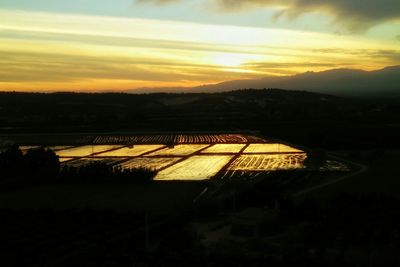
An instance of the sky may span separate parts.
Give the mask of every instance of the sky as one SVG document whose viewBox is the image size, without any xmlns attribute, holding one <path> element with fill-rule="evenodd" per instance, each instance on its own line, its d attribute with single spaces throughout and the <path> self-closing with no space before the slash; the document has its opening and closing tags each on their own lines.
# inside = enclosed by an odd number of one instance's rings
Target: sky
<svg viewBox="0 0 400 267">
<path fill-rule="evenodd" d="M 187 87 L 240 79 L 252 79 L 275 75 L 291 75 L 308 71 L 320 71 L 338 68 L 373 70 L 400 64 L 400 0 L 233 0 L 112 0 L 0 0 L 0 91 L 33 91 L 37 92 L 60 91 L 116 91 L 160 87 Z"/>
</svg>

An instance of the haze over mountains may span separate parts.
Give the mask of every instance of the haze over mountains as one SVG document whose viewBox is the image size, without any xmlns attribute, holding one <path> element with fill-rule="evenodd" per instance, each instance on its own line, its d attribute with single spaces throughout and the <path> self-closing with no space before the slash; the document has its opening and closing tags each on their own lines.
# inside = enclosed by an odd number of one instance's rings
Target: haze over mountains
<svg viewBox="0 0 400 267">
<path fill-rule="evenodd" d="M 194 87 L 181 87 L 175 88 L 171 87 L 153 88 L 145 88 L 128 91 L 132 93 L 167 92 L 181 92 L 202 93 L 206 92 L 211 93 L 252 88 L 252 89 L 277 88 L 291 90 L 298 90 L 342 96 L 361 97 L 400 97 L 400 65 L 385 68 L 380 70 L 372 71 L 368 71 L 349 69 L 335 69 L 319 72 L 307 72 L 290 76 L 271 76 L 260 79 L 248 80 L 236 80 L 213 84 Z"/>
</svg>

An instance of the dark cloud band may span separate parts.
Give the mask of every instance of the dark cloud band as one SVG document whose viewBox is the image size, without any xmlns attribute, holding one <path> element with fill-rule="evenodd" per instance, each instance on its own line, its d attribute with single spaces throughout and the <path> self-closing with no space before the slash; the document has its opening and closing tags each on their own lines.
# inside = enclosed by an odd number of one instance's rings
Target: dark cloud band
<svg viewBox="0 0 400 267">
<path fill-rule="evenodd" d="M 331 16 L 336 24 L 342 25 L 351 31 L 363 31 L 377 24 L 393 20 L 400 20 L 400 0 L 322 0 L 211 0 L 218 4 L 222 10 L 229 11 L 239 11 L 248 8 L 262 6 L 280 7 L 281 10 L 276 17 L 285 16 L 292 18 L 304 13 L 313 12 L 319 12 L 327 14 Z M 145 3 L 166 4 L 186 0 L 137 0 L 137 2 Z"/>
</svg>

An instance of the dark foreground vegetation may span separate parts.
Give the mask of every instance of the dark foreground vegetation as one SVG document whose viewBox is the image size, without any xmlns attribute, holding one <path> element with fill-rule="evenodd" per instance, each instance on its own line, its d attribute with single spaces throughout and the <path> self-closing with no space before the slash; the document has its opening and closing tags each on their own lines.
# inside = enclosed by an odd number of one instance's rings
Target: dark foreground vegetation
<svg viewBox="0 0 400 267">
<path fill-rule="evenodd" d="M 120 167 L 113 167 L 103 162 L 98 162 L 94 161 L 80 167 L 70 167 L 67 165 L 61 166 L 57 155 L 50 149 L 41 147 L 27 150 L 26 153 L 22 153 L 18 146 L 13 145 L 0 154 L 0 180 L 1 190 L 44 184 L 71 183 L 144 183 L 149 182 L 155 177 L 156 172 L 152 170 L 144 168 L 130 169 L 124 169 Z"/>
<path fill-rule="evenodd" d="M 339 174 L 312 172 L 279 172 L 246 180 L 245 176 L 222 186 L 218 183 L 149 183 L 156 173 L 149 170 L 123 170 L 98 162 L 79 168 L 62 168 L 53 151 L 44 149 L 32 150 L 24 154 L 14 146 L 0 155 L 0 250 L 1 266 L 193 266 L 400 266 L 399 252 L 400 230 L 399 169 L 395 167 L 400 157 L 396 149 L 400 148 L 400 103 L 396 100 L 360 100 L 303 92 L 275 90 L 243 90 L 234 92 L 211 94 L 163 94 L 141 95 L 113 94 L 34 94 L 0 93 L 0 143 L 7 145 L 14 141 L 20 144 L 40 143 L 49 137 L 42 132 L 55 134 L 54 144 L 68 143 L 72 139 L 78 140 L 88 136 L 152 132 L 215 131 L 228 132 L 249 130 L 311 148 L 313 152 L 334 150 L 345 159 L 368 167 L 354 177 L 303 196 L 292 194 L 302 188 L 335 178 Z M 255 209 L 269 218 L 266 230 L 258 235 L 246 235 L 235 229 L 233 217 L 250 208 Z M 318 160 L 306 163 L 317 169 Z M 208 189 L 202 198 L 197 198 L 207 185 Z M 255 215 L 245 222 L 251 224 L 257 219 Z"/>
<path fill-rule="evenodd" d="M 222 237 L 217 241 L 208 244 L 204 243 L 204 236 L 188 223 L 193 220 L 199 220 L 208 214 L 186 213 L 170 217 L 154 217 L 142 212 L 132 213 L 119 213 L 109 210 L 65 210 L 61 211 L 47 210 L 0 210 L 1 226 L 0 255 L 4 266 L 146 266 L 170 266 L 177 265 L 206 266 L 344 266 L 399 266 L 400 258 L 398 254 L 400 238 L 399 232 L 400 214 L 398 210 L 399 200 L 384 196 L 340 195 L 321 206 L 311 198 L 291 205 L 279 204 L 275 209 L 278 215 L 274 221 L 270 222 L 267 233 L 260 238 L 240 238 L 230 235 Z M 229 226 L 229 220 L 213 230 Z"/>
<path fill-rule="evenodd" d="M 244 180 L 233 180 L 211 197 L 194 203 L 193 198 L 186 200 L 183 209 L 180 203 L 173 203 L 165 213 L 154 213 L 145 203 L 129 210 L 118 210 L 119 205 L 124 205 L 128 198 L 115 202 L 113 198 L 124 193 L 122 189 L 108 193 L 115 184 L 106 179 L 100 180 L 95 177 L 106 177 L 110 174 L 105 166 L 95 163 L 78 171 L 71 169 L 64 173 L 70 180 L 75 174 L 77 179 L 69 182 L 60 178 L 61 172 L 55 177 L 63 182 L 43 181 L 39 184 L 34 184 L 32 188 L 0 193 L 0 256 L 5 266 L 69 266 L 73 265 L 94 266 L 170 266 L 174 265 L 209 266 L 366 266 L 399 266 L 400 226 L 399 197 L 382 194 L 337 194 L 323 201 L 311 196 L 296 198 L 290 194 L 308 182 L 324 177 L 316 172 L 279 172 L 261 177 L 257 183 L 252 185 Z M 230 216 L 244 211 L 250 207 L 258 209 L 270 214 L 262 232 L 256 236 L 236 232 Z M 41 166 L 51 166 L 55 154 L 50 150 L 38 149 L 21 156 L 20 150 L 13 148 L 3 155 L 18 155 L 19 163 L 29 166 L 32 177 L 39 177 Z M 107 189 L 96 197 L 107 199 L 95 206 L 75 205 L 80 198 L 90 200 L 91 188 L 100 184 Z M 163 201 L 159 194 L 148 191 L 147 195 L 136 198 L 135 194 L 128 196 L 139 202 L 146 202 L 148 198 Z M 126 184 L 119 182 L 123 187 L 132 186 L 144 190 L 155 183 Z M 29 195 L 37 190 L 36 198 L 46 199 L 41 204 L 27 205 L 26 201 L 35 202 Z M 51 208 L 50 202 L 63 201 L 63 207 Z M 70 188 L 58 198 L 60 186 Z M 211 242 L 206 239 L 215 235 L 220 237 Z M 9 159 L 2 167 L 14 165 Z M 79 175 L 87 176 L 85 182 L 80 181 Z M 21 204 L 1 202 L 11 200 Z M 198 224 L 211 225 L 198 228 Z M 81 187 L 86 191 L 77 194 Z M 51 195 L 48 199 L 41 194 Z M 107 206 L 111 201 L 114 206 Z M 57 191 L 51 194 L 47 191 Z M 251 217 L 249 223 L 254 223 Z"/>
<path fill-rule="evenodd" d="M 50 182 L 55 181 L 60 169 L 60 163 L 58 158 L 52 150 L 43 148 L 28 150 L 24 155 L 18 146 L 13 145 L 0 154 L 0 164 L 1 182 L 5 184 L 10 183 L 32 184 L 39 183 Z"/>
</svg>

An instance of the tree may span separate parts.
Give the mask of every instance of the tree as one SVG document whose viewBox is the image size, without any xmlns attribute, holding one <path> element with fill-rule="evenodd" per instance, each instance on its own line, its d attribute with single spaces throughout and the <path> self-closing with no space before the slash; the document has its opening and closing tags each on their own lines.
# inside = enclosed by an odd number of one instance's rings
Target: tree
<svg viewBox="0 0 400 267">
<path fill-rule="evenodd" d="M 10 147 L 7 150 L 2 153 L 0 153 L 0 171 L 2 174 L 0 177 L 6 178 L 7 177 L 13 176 L 20 175 L 23 170 L 22 165 L 23 167 L 23 155 L 21 151 L 18 146 L 14 145 Z"/>
<path fill-rule="evenodd" d="M 28 150 L 24 157 L 24 162 L 26 170 L 34 177 L 36 181 L 54 181 L 59 172 L 60 168 L 60 164 L 59 159 L 55 152 L 50 149 L 46 149 L 42 147 L 34 149 Z"/>
</svg>

